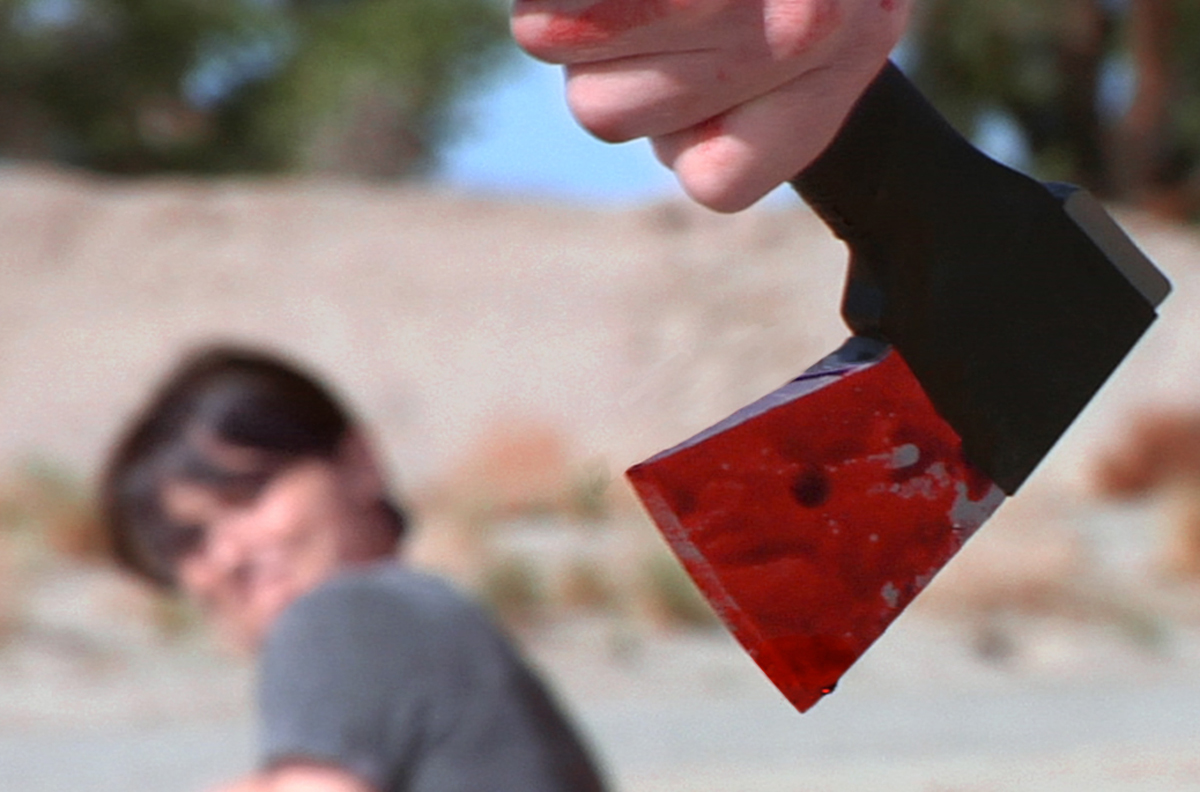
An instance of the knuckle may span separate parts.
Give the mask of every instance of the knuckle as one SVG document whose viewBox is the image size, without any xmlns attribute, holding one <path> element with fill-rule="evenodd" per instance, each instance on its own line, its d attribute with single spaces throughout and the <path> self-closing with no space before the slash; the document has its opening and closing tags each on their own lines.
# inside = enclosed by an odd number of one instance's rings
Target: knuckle
<svg viewBox="0 0 1200 792">
<path fill-rule="evenodd" d="M 842 0 L 781 0 L 769 4 L 765 18 L 767 39 L 772 49 L 784 57 L 796 57 L 811 51 L 830 38 L 843 27 L 846 11 Z"/>
<path fill-rule="evenodd" d="M 569 107 L 576 121 L 592 135 L 603 141 L 611 143 L 621 143 L 642 136 L 638 127 L 638 120 L 643 115 L 636 110 L 619 104 L 612 99 L 598 97 L 592 92 L 569 84 L 567 98 Z"/>
<path fill-rule="evenodd" d="M 573 110 L 574 115 L 579 124 L 593 136 L 606 143 L 624 143 L 642 136 L 630 130 L 628 123 L 621 115 L 594 111 L 590 112 L 582 112 Z"/>
<path fill-rule="evenodd" d="M 540 15 L 530 14 L 514 15 L 510 20 L 510 31 L 515 42 L 530 55 L 541 60 L 554 63 L 561 63 L 565 61 L 567 51 L 554 33 L 550 20 Z"/>
</svg>

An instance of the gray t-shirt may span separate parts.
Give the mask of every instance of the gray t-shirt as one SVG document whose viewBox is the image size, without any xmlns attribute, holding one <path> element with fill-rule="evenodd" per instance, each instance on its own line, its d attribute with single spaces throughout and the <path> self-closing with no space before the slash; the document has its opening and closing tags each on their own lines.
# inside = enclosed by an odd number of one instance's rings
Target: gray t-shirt
<svg viewBox="0 0 1200 792">
<path fill-rule="evenodd" d="M 293 603 L 279 618 L 268 637 L 261 660 L 259 685 L 264 759 L 269 767 L 292 759 L 330 762 L 360 776 L 382 792 L 595 792 L 605 788 L 586 750 L 550 695 L 482 610 L 435 577 L 390 564 L 341 575 Z"/>
</svg>

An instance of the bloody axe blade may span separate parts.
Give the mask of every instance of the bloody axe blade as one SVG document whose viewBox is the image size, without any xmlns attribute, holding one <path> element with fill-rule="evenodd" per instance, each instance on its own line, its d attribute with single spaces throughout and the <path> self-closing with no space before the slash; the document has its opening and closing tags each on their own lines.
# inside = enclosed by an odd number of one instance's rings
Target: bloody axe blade
<svg viewBox="0 0 1200 792">
<path fill-rule="evenodd" d="M 803 712 L 825 695 L 1008 496 L 1015 493 L 1156 318 L 1156 308 L 1171 290 L 1165 278 L 1087 193 L 1071 186 L 1043 184 L 990 160 L 955 132 L 890 62 L 868 89 L 830 147 L 792 185 L 851 250 L 842 314 L 854 334 L 844 346 L 793 381 L 694 437 L 631 468 L 627 475 L 656 525 L 723 621 L 785 696 Z"/>
</svg>

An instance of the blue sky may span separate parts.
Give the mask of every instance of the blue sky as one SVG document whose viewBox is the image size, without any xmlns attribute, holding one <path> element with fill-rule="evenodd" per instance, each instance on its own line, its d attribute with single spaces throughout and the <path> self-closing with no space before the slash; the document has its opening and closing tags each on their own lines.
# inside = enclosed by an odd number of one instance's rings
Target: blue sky
<svg viewBox="0 0 1200 792">
<path fill-rule="evenodd" d="M 454 186 L 488 191 L 562 197 L 584 202 L 616 205 L 641 202 L 681 194 L 671 174 L 656 161 L 646 141 L 615 145 L 605 144 L 588 135 L 572 120 L 563 96 L 561 70 L 521 55 L 497 83 L 468 106 L 472 128 L 448 151 L 441 178 Z"/>
</svg>

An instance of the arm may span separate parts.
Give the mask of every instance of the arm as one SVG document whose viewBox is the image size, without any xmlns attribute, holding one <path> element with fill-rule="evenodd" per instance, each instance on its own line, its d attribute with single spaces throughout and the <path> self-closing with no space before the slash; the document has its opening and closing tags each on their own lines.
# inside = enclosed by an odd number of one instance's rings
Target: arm
<svg viewBox="0 0 1200 792">
<path fill-rule="evenodd" d="M 567 100 L 579 123 L 598 137 L 613 142 L 649 137 L 660 160 L 673 170 L 687 192 L 697 201 L 719 211 L 740 211 L 803 169 L 828 145 L 864 88 L 877 74 L 906 27 L 913 0 L 515 0 L 511 26 L 518 43 L 537 58 L 566 66 Z"/>
<path fill-rule="evenodd" d="M 257 773 L 216 789 L 211 792 L 379 792 L 374 787 L 348 772 L 335 766 L 312 763 L 293 763 L 282 765 L 266 772 Z"/>
</svg>

